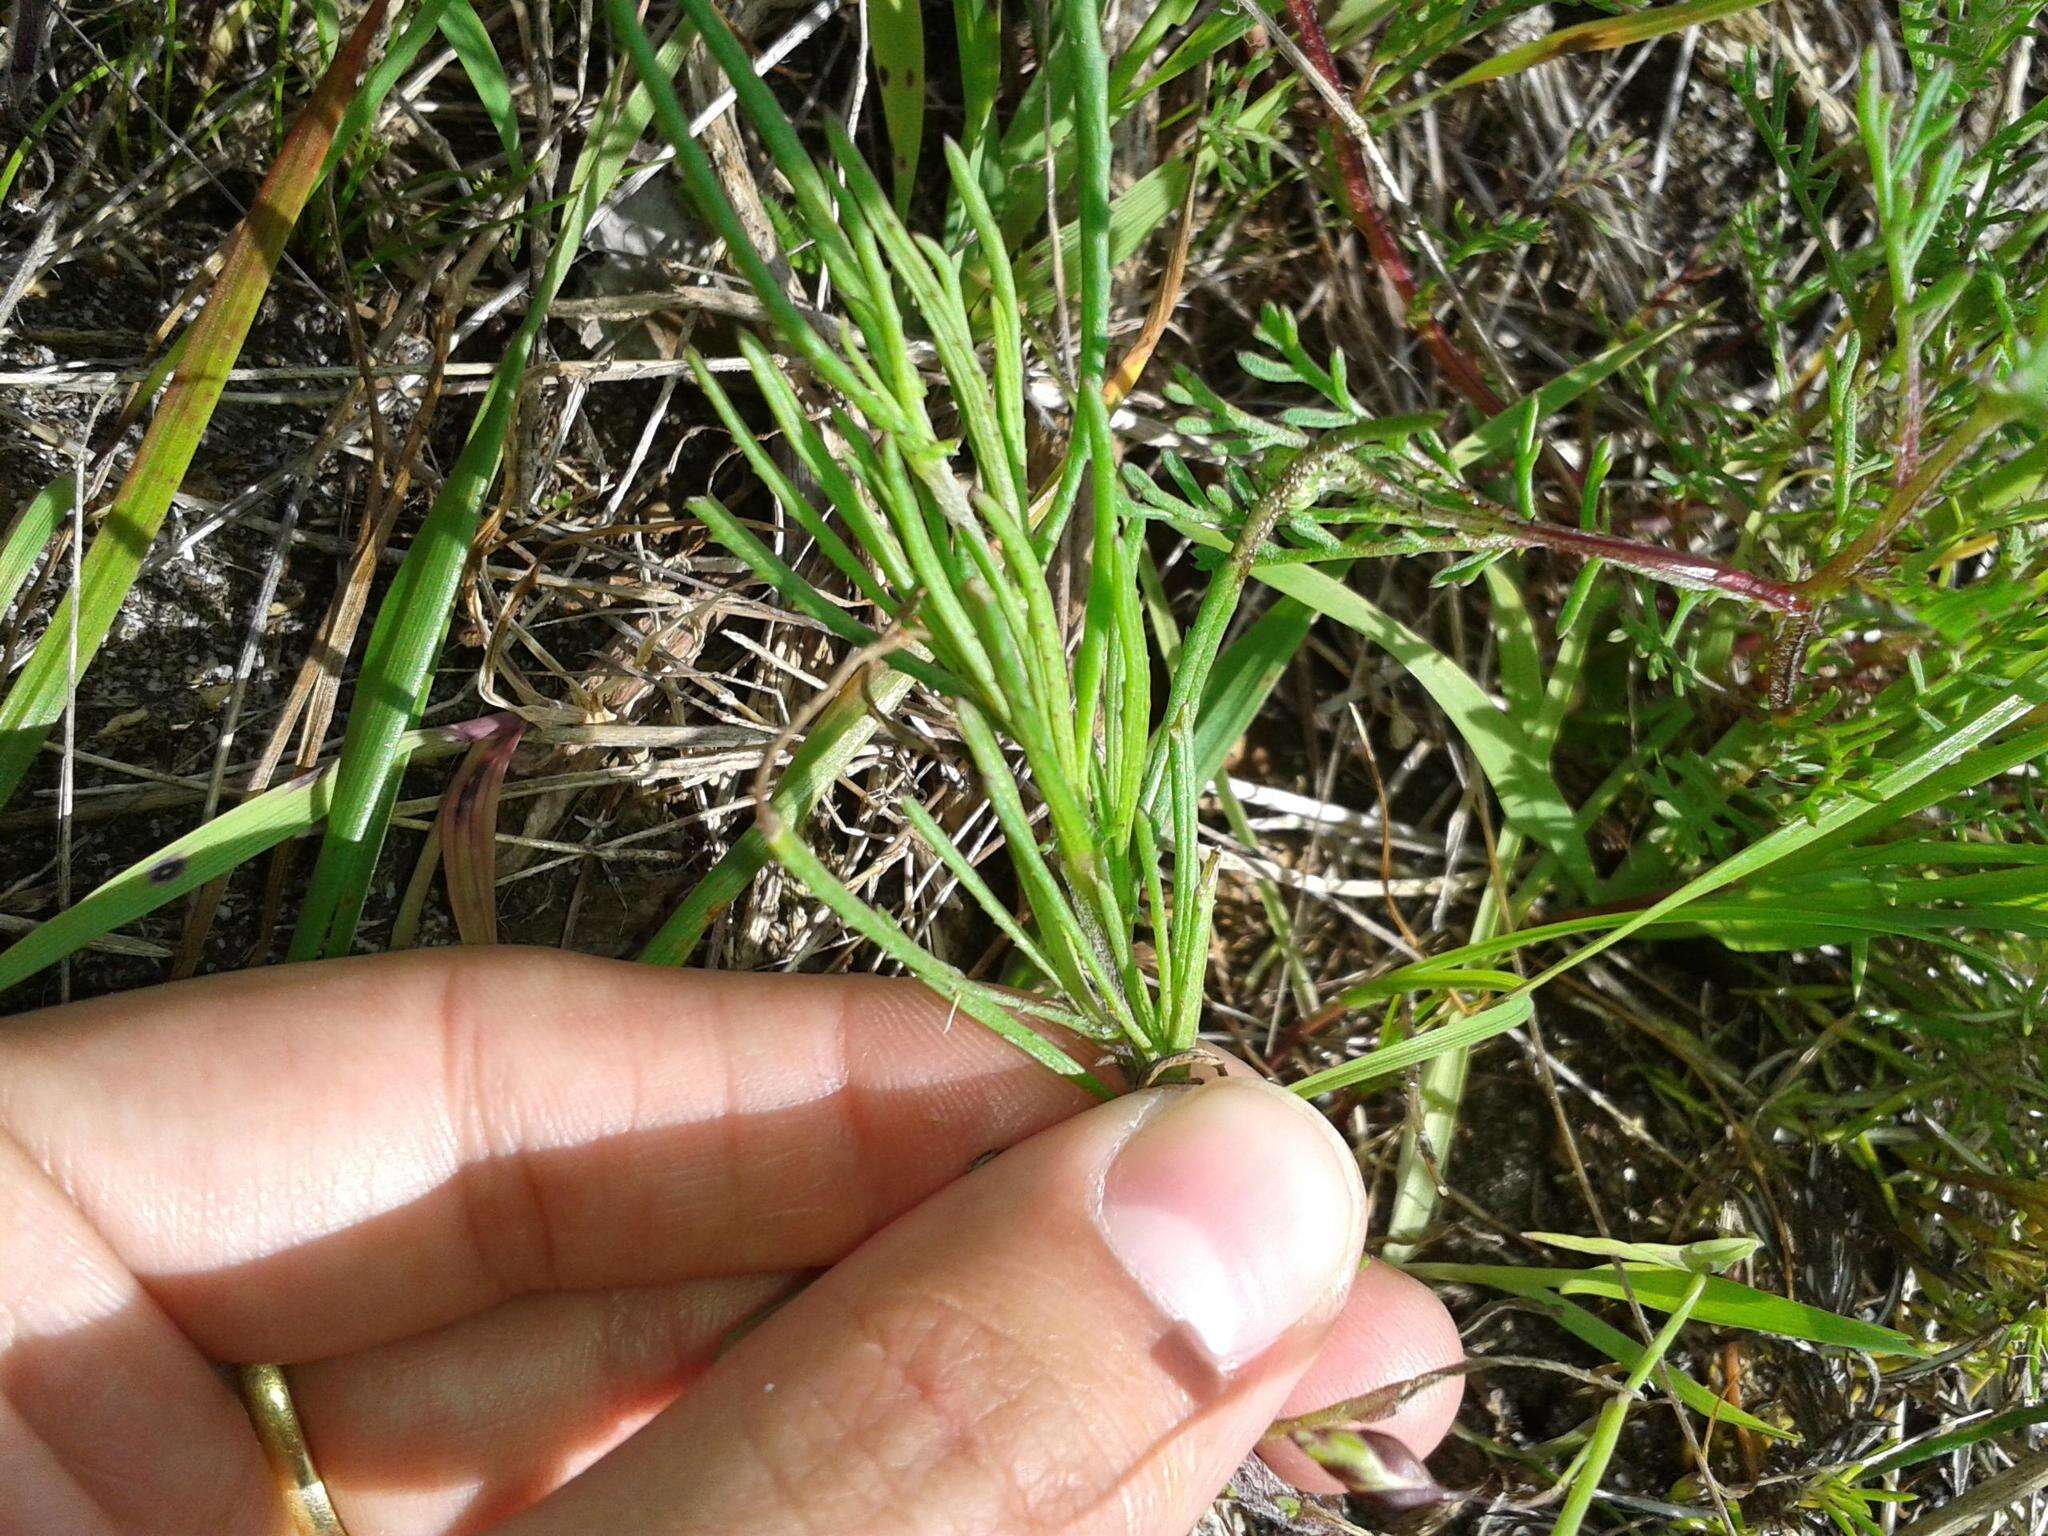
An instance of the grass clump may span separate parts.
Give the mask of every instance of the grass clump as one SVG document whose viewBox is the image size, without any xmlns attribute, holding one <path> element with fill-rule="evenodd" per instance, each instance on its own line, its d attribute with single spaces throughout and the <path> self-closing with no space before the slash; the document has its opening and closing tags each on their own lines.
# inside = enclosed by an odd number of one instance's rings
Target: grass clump
<svg viewBox="0 0 2048 1536">
<path fill-rule="evenodd" d="M 774 28 L 694 0 L 652 14 L 609 0 L 598 28 L 522 26 L 467 4 L 412 10 L 340 122 L 317 249 L 351 316 L 413 292 L 434 323 L 357 340 L 301 484 L 347 440 L 369 445 L 362 508 L 323 511 L 347 556 L 294 688 L 272 696 L 253 658 L 236 674 L 272 727 L 255 763 L 172 764 L 172 834 L 83 850 L 105 883 L 69 899 L 78 804 L 58 785 L 54 881 L 19 871 L 15 904 L 37 921 L 0 959 L 11 988 L 196 891 L 179 950 L 197 965 L 237 867 L 317 832 L 310 875 L 273 863 L 254 945 L 290 910 L 301 958 L 436 931 L 429 881 L 444 861 L 454 929 L 637 949 L 648 961 L 879 966 L 910 972 L 1056 1070 L 1090 1081 L 1106 1055 L 1140 1078 L 1206 1039 L 1233 1045 L 1344 1117 L 1374 1178 L 1382 1252 L 1454 1291 L 1488 1381 L 1444 1475 L 1470 1528 L 1891 1529 L 2042 1454 L 2044 758 L 2047 753 L 2048 119 L 2038 0 L 1949 0 L 1879 16 L 1707 0 L 1562 17 L 1519 5 L 1049 5 L 1043 14 L 871 12 L 879 111 L 856 123 L 806 98 L 866 77 L 822 42 L 753 54 Z M 13 629 L 53 647 L 66 501 L 27 494 L 0 557 Z M 687 235 L 640 293 L 591 292 L 605 221 L 681 190 Z M 1399 1497 L 1362 1407 L 1289 1431 Z M 460 815 L 408 767 L 460 751 L 489 811 Z M 43 663 L 13 686 L 91 712 L 100 673 Z M 177 78 L 145 37 L 109 80 Z M 393 829 L 427 833 L 409 880 L 387 879 Z M 453 363 L 485 390 L 474 414 L 441 411 Z M 653 864 L 595 937 L 578 914 Z M 388 366 L 400 335 L 428 338 L 426 375 Z M 281 516 L 266 592 L 306 532 Z M 432 74 L 436 38 L 461 70 L 461 108 Z M 1580 1372 L 1567 1391 L 1526 1363 L 1551 1356 Z M 51 133 L 94 104 L 84 91 L 51 107 Z"/>
</svg>

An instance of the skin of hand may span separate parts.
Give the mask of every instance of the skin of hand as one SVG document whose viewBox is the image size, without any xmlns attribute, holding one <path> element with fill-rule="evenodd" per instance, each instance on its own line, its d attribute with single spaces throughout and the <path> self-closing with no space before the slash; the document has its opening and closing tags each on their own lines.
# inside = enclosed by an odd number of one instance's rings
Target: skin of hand
<svg viewBox="0 0 2048 1536">
<path fill-rule="evenodd" d="M 0 1534 L 285 1536 L 288 1515 L 222 1362 L 285 1362 L 315 1461 L 352 1535 L 816 1532 L 1182 1536 L 1270 1423 L 1458 1360 L 1456 1330 L 1428 1291 L 1384 1264 L 1357 1269 L 1364 1201 L 1354 1160 L 1327 1123 L 1290 1094 L 1241 1077 L 1093 1102 L 909 982 L 669 972 L 546 952 L 471 949 L 256 971 L 35 1013 L 0 1026 Z M 1461 1390 L 1454 1378 L 1424 1389 L 1377 1426 L 1425 1456 L 1445 1431 Z"/>
</svg>

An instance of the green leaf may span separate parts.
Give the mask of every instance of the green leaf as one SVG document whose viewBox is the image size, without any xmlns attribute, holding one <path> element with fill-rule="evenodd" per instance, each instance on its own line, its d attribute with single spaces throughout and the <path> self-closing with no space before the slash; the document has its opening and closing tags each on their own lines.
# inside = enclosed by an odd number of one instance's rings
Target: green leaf
<svg viewBox="0 0 2048 1536">
<path fill-rule="evenodd" d="M 450 0 L 441 11 L 438 27 L 461 63 L 497 133 L 513 173 L 523 176 L 525 167 L 521 152 L 519 124 L 510 79 L 486 29 L 469 0 Z"/>
<path fill-rule="evenodd" d="M 997 99 L 1001 88 L 1002 56 L 1002 20 L 1000 0 L 954 0 L 954 12 L 963 96 L 963 121 L 959 141 L 968 160 L 978 165 L 990 141 Z"/>
<path fill-rule="evenodd" d="M 777 815 L 787 823 L 802 824 L 823 793 L 842 775 L 875 734 L 879 715 L 892 712 L 912 686 L 909 677 L 894 672 L 881 675 L 865 693 L 857 681 L 819 715 L 777 784 L 772 798 Z M 684 965 L 691 959 L 711 925 L 764 868 L 772 855 L 758 827 L 750 827 L 690 892 L 638 957 L 649 964 Z"/>
<path fill-rule="evenodd" d="M 1694 902 L 1816 845 L 1878 813 L 1889 802 L 1901 800 L 1928 782 L 1968 761 L 1976 749 L 2037 708 L 2036 696 L 2048 675 L 2046 662 L 2014 682 L 2011 691 L 1996 695 L 1912 755 L 1883 772 L 1876 783 L 1857 793 L 1838 794 L 1823 804 L 1811 804 L 1784 825 L 1629 917 L 1598 939 L 1556 962 L 1530 984 L 1536 988 L 1638 931 L 1685 909 Z"/>
<path fill-rule="evenodd" d="M 1645 1353 L 1642 1343 L 1611 1325 L 1586 1308 L 1542 1287 L 1533 1286 L 1514 1292 L 1535 1305 L 1562 1329 L 1602 1352 L 1626 1368 L 1637 1368 Z M 1665 1367 L 1673 1393 L 1701 1416 L 1774 1439 L 1796 1441 L 1797 1436 L 1727 1402 L 1680 1369 L 1666 1362 Z"/>
<path fill-rule="evenodd" d="M 1766 0 L 1686 0 L 1682 3 L 1649 8 L 1623 15 L 1603 17 L 1560 29 L 1484 61 L 1428 95 L 1432 98 L 1477 84 L 1514 75 L 1564 56 L 1617 49 L 1742 13 L 1760 6 Z"/>
<path fill-rule="evenodd" d="M 227 873 L 282 842 L 311 830 L 329 813 L 335 778 L 331 767 L 289 781 L 241 803 L 125 869 L 62 912 L 35 927 L 0 954 L 0 993 L 99 939 Z M 444 756 L 463 750 L 476 737 L 472 726 L 464 725 L 409 733 L 398 747 L 408 760 Z"/>
<path fill-rule="evenodd" d="M 386 833 L 403 763 L 398 744 L 424 708 L 486 492 L 497 478 L 529 358 L 594 212 L 609 194 L 654 110 L 646 89 L 637 87 L 619 104 L 616 86 L 571 174 L 572 193 L 521 325 L 507 345 L 469 432 L 383 600 L 368 641 L 342 748 L 333 808 L 290 948 L 294 960 L 348 953 Z M 671 71 L 680 63 L 688 38 L 680 34 L 667 42 L 660 57 Z"/>
<path fill-rule="evenodd" d="M 1306 1098 L 1332 1092 L 1399 1071 L 1453 1051 L 1469 1050 L 1472 1046 L 1519 1026 L 1533 1014 L 1533 1002 L 1527 992 L 1517 992 L 1487 1007 L 1368 1054 L 1315 1073 L 1291 1085 L 1292 1091 Z"/>
<path fill-rule="evenodd" d="M 73 474 L 62 474 L 43 488 L 16 516 L 0 546 L 0 611 L 10 606 L 56 534 L 63 519 L 71 509 L 78 482 Z"/>
<path fill-rule="evenodd" d="M 108 634 L 197 450 L 297 219 L 322 174 L 327 149 L 358 82 L 370 47 L 381 27 L 388 0 L 375 0 L 295 121 L 245 217 L 230 236 L 204 308 L 186 336 L 177 370 L 83 563 L 77 590 L 67 593 L 0 708 L 0 805 L 12 796 L 64 708 L 75 674 L 88 667 Z"/>
<path fill-rule="evenodd" d="M 1478 426 L 1449 450 L 1452 464 L 1461 469 L 1489 461 L 1514 450 L 1517 436 L 1527 425 L 1532 400 L 1537 426 L 1578 400 L 1625 367 L 1656 350 L 1698 320 L 1688 316 L 1616 344 L 1550 380 Z"/>
<path fill-rule="evenodd" d="M 1194 732 L 1190 755 L 1194 779 L 1204 787 L 1215 780 L 1229 754 L 1256 717 L 1312 629 L 1316 615 L 1312 609 L 1290 598 L 1281 598 L 1220 654 L 1213 664 Z"/>
<path fill-rule="evenodd" d="M 1760 1239 L 1744 1236 L 1703 1239 L 1684 1244 L 1628 1242 L 1600 1237 L 1537 1231 L 1523 1234 L 1529 1240 L 1582 1253 L 1681 1270 L 1691 1273 L 1719 1273 L 1753 1256 L 1761 1246 Z"/>
<path fill-rule="evenodd" d="M 2048 329 L 2024 346 L 2010 369 L 1986 388 L 1986 392 L 2011 418 L 2026 421 L 2038 430 L 2048 431 Z"/>
<path fill-rule="evenodd" d="M 907 210 L 915 185 L 924 127 L 926 84 L 924 23 L 919 0 L 865 0 L 871 52 L 880 89 L 883 114 L 890 146 L 894 203 L 899 212 Z"/>
<path fill-rule="evenodd" d="M 1254 578 L 1362 634 L 1396 659 L 1446 714 L 1500 800 L 1505 817 L 1538 844 L 1551 851 L 1582 890 L 1589 892 L 1598 884 L 1590 854 L 1541 752 L 1518 721 L 1501 709 L 1464 671 L 1421 637 L 1326 572 L 1302 565 L 1254 566 Z M 1227 548 L 1230 540 L 1221 532 L 1176 521 L 1173 525 L 1187 537 L 1213 548 Z"/>
<path fill-rule="evenodd" d="M 421 0 L 421 5 L 404 27 L 398 30 L 381 57 L 364 78 L 360 88 L 349 103 L 327 150 L 322 176 L 329 173 L 371 123 L 380 107 L 429 41 L 439 32 L 441 18 L 454 0 Z"/>
<path fill-rule="evenodd" d="M 1669 1312 L 1697 1279 L 1705 1278 L 1705 1289 L 1693 1313 L 1702 1321 L 1725 1327 L 1882 1355 L 1923 1355 L 1926 1351 L 1910 1337 L 1896 1330 L 1852 1319 L 1721 1278 L 1701 1277 L 1681 1270 L 1651 1265 L 1625 1265 L 1627 1284 L 1608 1265 L 1584 1270 L 1532 1267 L 1427 1263 L 1408 1265 L 1408 1272 L 1425 1281 L 1482 1285 L 1524 1296 L 1540 1291 L 1621 1299 L 1631 1294 L 1646 1308 Z"/>
</svg>

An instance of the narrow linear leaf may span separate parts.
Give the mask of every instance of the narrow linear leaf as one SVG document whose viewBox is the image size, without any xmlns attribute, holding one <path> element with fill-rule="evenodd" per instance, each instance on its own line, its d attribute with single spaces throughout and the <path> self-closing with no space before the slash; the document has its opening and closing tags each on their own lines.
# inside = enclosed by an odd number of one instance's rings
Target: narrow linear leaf
<svg viewBox="0 0 2048 1536">
<path fill-rule="evenodd" d="M 789 824 L 803 823 L 823 794 L 847 769 L 872 738 L 879 724 L 875 712 L 890 713 L 908 693 L 912 681 L 901 673 L 889 672 L 879 675 L 864 693 L 862 678 L 856 678 L 822 711 L 779 781 L 772 800 L 776 814 Z M 758 827 L 752 827 L 697 883 L 638 957 L 647 964 L 684 965 L 692 958 L 712 924 L 747 888 L 773 856 Z"/>
<path fill-rule="evenodd" d="M 1364 1056 L 1314 1073 L 1289 1086 L 1300 1096 L 1310 1098 L 1349 1087 L 1408 1068 L 1451 1051 L 1469 1050 L 1472 1046 L 1519 1026 L 1533 1014 L 1533 1002 L 1526 992 L 1516 993 L 1480 1010 Z"/>
<path fill-rule="evenodd" d="M 18 513 L 0 546 L 0 611 L 12 604 L 43 552 L 48 548 L 70 506 L 76 489 L 76 478 L 66 473 L 49 483 Z"/>
<path fill-rule="evenodd" d="M 1562 1329 L 1602 1352 L 1622 1366 L 1633 1369 L 1640 1363 L 1645 1349 L 1641 1342 L 1611 1325 L 1586 1308 L 1538 1285 L 1515 1291 L 1536 1306 Z M 1668 1381 L 1677 1398 L 1705 1417 L 1773 1439 L 1795 1441 L 1801 1437 L 1755 1416 L 1720 1397 L 1685 1372 L 1667 1363 Z"/>
<path fill-rule="evenodd" d="M 1249 728 L 1312 629 L 1316 614 L 1305 604 L 1284 596 L 1265 612 L 1218 656 L 1210 675 L 1193 734 L 1190 754 L 1194 778 L 1204 787 L 1214 781 L 1233 748 Z"/>
<path fill-rule="evenodd" d="M 88 667 L 114 622 L 196 452 L 300 213 L 320 178 L 328 147 L 383 22 L 389 0 L 372 0 L 367 12 L 295 121 L 244 219 L 231 235 L 205 307 L 188 334 L 179 366 L 82 565 L 78 591 L 67 594 L 0 708 L 0 804 L 7 802 L 32 764 L 40 744 L 62 714 L 72 681 L 74 633 L 76 668 Z"/>
<path fill-rule="evenodd" d="M 327 174 L 373 121 L 380 107 L 429 41 L 438 33 L 442 17 L 455 0 L 423 0 L 406 25 L 398 30 L 379 61 L 369 71 L 349 103 L 327 149 L 322 174 Z"/>
<path fill-rule="evenodd" d="M 523 175 L 524 163 L 520 147 L 519 125 L 511 81 L 493 42 L 469 0 L 451 0 L 440 15 L 440 31 L 459 60 L 499 138 L 513 173 Z"/>
<path fill-rule="evenodd" d="M 1523 1234 L 1527 1239 L 1571 1251 L 1695 1272 L 1717 1273 L 1754 1255 L 1761 1245 L 1758 1239 L 1745 1236 L 1710 1238 L 1683 1244 L 1626 1241 L 1587 1235 L 1534 1231 Z"/>
<path fill-rule="evenodd" d="M 978 162 L 990 137 L 1002 74 L 1002 25 L 1000 0 L 954 0 L 954 13 L 963 97 L 963 118 L 960 139 L 966 157 Z"/>
<path fill-rule="evenodd" d="M 1923 784 L 1971 758 L 1975 750 L 2036 710 L 2035 696 L 2048 676 L 2048 664 L 2041 664 L 2013 683 L 2011 691 L 1997 696 L 1886 773 L 1863 793 L 1837 795 L 1827 805 L 1814 807 L 1636 913 L 1604 935 L 1559 960 L 1530 983 L 1535 989 L 1642 929 L 1678 913 L 1695 901 L 1774 865 L 1875 814 L 1884 803 L 1906 798 Z"/>
<path fill-rule="evenodd" d="M 1555 855 L 1582 890 L 1592 891 L 1598 880 L 1585 842 L 1542 754 L 1521 725 L 1500 708 L 1460 667 L 1418 635 L 1326 572 L 1299 565 L 1254 566 L 1252 575 L 1266 585 L 1359 632 L 1393 656 L 1444 711 L 1499 798 L 1508 821 Z M 1228 548 L 1229 538 L 1219 531 L 1175 521 L 1176 530 L 1212 548 Z"/>
<path fill-rule="evenodd" d="M 1462 469 L 1512 451 L 1517 434 L 1527 425 L 1532 408 L 1538 426 L 1591 391 L 1623 368 L 1653 352 L 1697 321 L 1690 315 L 1614 345 L 1552 379 L 1481 424 L 1449 449 L 1451 462 Z"/>
<path fill-rule="evenodd" d="M 1926 1352 L 1910 1336 L 1893 1329 L 1846 1317 L 1721 1278 L 1697 1276 L 1662 1266 L 1626 1265 L 1627 1287 L 1611 1265 L 1582 1270 L 1535 1267 L 1426 1263 L 1407 1266 L 1408 1272 L 1426 1281 L 1483 1285 L 1523 1296 L 1542 1289 L 1562 1295 L 1587 1295 L 1620 1300 L 1631 1294 L 1645 1307 L 1668 1312 L 1679 1303 L 1695 1280 L 1704 1279 L 1706 1284 L 1694 1313 L 1702 1322 L 1869 1353 L 1918 1356 Z"/>
<path fill-rule="evenodd" d="M 919 0 L 867 0 L 870 45 L 880 90 L 884 121 L 891 150 L 893 200 L 898 212 L 906 211 L 915 185 L 924 127 L 926 80 L 924 22 Z"/>
<path fill-rule="evenodd" d="M 1957 1429 L 1933 1436 L 1885 1454 L 1865 1466 L 1864 1474 L 1869 1477 L 1879 1477 L 1985 1441 L 2013 1434 L 2048 1422 L 2048 1405 L 2036 1405 L 1990 1415 Z"/>
<path fill-rule="evenodd" d="M 437 821 L 442 870 L 457 929 L 464 944 L 488 945 L 497 943 L 496 876 L 496 841 L 499 797 L 507 772 L 524 730 L 524 721 L 518 715 L 503 713 L 478 723 L 490 729 L 469 750 L 450 778 Z"/>
<path fill-rule="evenodd" d="M 0 992 L 236 868 L 282 842 L 310 831 L 328 814 L 335 778 L 331 767 L 300 776 L 241 803 L 115 875 L 67 909 L 35 927 L 0 954 Z M 462 750 L 475 738 L 467 724 L 410 733 L 399 746 L 407 759 L 439 758 Z"/>
<path fill-rule="evenodd" d="M 1433 97 L 1516 74 L 1565 56 L 1618 49 L 1692 27 L 1727 18 L 1761 6 L 1767 0 L 1686 0 L 1682 3 L 1649 8 L 1619 16 L 1604 17 L 1560 29 L 1480 63 L 1429 95 Z"/>
</svg>

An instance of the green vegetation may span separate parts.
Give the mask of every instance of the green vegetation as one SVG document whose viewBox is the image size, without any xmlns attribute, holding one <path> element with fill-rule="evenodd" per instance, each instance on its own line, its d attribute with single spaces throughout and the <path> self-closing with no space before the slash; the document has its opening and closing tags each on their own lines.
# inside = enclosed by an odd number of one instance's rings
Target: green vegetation
<svg viewBox="0 0 2048 1536">
<path fill-rule="evenodd" d="M 909 973 L 1062 1074 L 1166 1070 L 1203 1039 L 1237 1049 L 1344 1118 L 1383 1203 L 1376 1248 L 1458 1298 L 1487 1378 L 1436 1481 L 1388 1460 L 1365 1404 L 1286 1432 L 1388 1504 L 1478 1487 L 1516 1528 L 1829 1529 L 1876 1535 L 2040 1455 L 2048 1356 L 2048 814 L 2048 60 L 2035 56 L 2046 0 L 1914 0 L 1888 21 L 1760 0 L 1703 0 L 1560 15 L 1518 4 L 1223 4 L 875 7 L 802 19 L 698 1 L 528 14 L 433 0 L 342 29 L 332 8 L 239 15 L 237 37 L 203 48 L 109 22 L 76 59 L 0 177 L 65 206 L 61 154 L 103 140 L 124 185 L 147 189 L 196 144 L 271 166 L 197 317 L 140 378 L 114 432 L 75 430 L 76 464 L 26 485 L 1 542 L 0 792 L 18 854 L 0 988 L 128 984 L 162 968 L 86 971 L 85 951 L 182 921 L 171 969 L 286 949 L 308 960 L 440 933 L 569 941 L 661 962 L 874 966 Z M 293 465 L 205 768 L 166 760 L 145 806 L 95 739 L 123 612 L 135 614 L 268 285 L 275 305 L 331 305 L 349 362 Z M 315 532 L 332 589 L 279 677 L 265 626 Z M 77 840 L 100 806 L 173 815 L 164 838 Z M 653 867 L 600 931 L 576 927 L 594 889 Z M 191 549 L 255 514 L 234 488 Z M 270 734 L 252 761 L 232 749 L 245 702 Z M 652 259 L 612 239 L 619 225 L 672 234 Z M 229 879 L 270 854 L 261 900 Z"/>
</svg>

